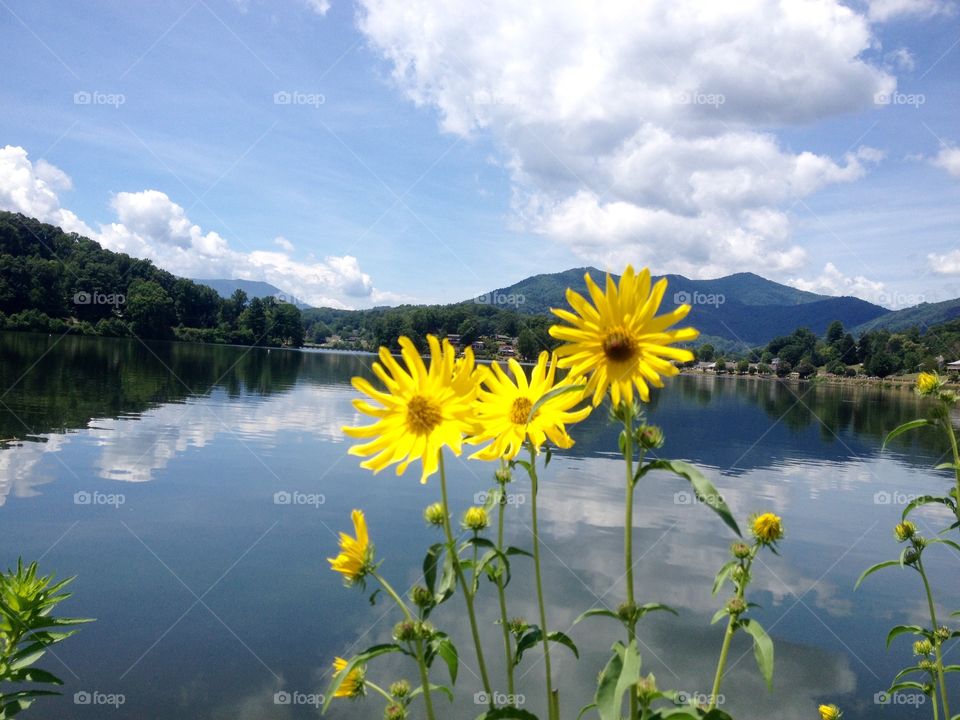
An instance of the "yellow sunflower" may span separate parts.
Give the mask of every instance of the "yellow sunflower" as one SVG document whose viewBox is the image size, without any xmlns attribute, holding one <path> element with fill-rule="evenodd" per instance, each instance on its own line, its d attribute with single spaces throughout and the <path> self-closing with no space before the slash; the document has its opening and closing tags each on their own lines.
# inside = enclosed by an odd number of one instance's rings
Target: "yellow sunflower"
<svg viewBox="0 0 960 720">
<path fill-rule="evenodd" d="M 364 694 L 365 689 L 364 684 L 364 673 L 362 668 L 358 666 L 353 669 L 340 684 L 334 693 L 334 697 L 345 698 L 355 698 Z M 340 657 L 336 657 L 333 663 L 334 675 L 335 677 L 341 674 L 348 664 L 348 661 Z"/>
<path fill-rule="evenodd" d="M 343 427 L 344 434 L 356 438 L 369 439 L 366 443 L 350 447 L 349 454 L 369 458 L 360 465 L 377 472 L 394 463 L 399 463 L 395 472 L 400 476 L 412 461 L 420 458 L 422 465 L 421 483 L 438 469 L 438 452 L 445 446 L 460 455 L 463 435 L 476 429 L 473 406 L 484 369 L 476 367 L 472 351 L 468 348 L 461 359 L 456 359 L 454 349 L 446 339 L 441 344 L 435 336 L 427 335 L 430 352 L 429 370 L 409 337 L 398 338 L 405 368 L 382 346 L 379 352 L 379 362 L 374 362 L 372 369 L 385 386 L 386 391 L 378 390 L 364 378 L 354 376 L 352 386 L 368 397 L 353 400 L 354 408 L 376 419 L 375 423 L 360 427 Z"/>
<path fill-rule="evenodd" d="M 331 565 L 331 569 L 342 574 L 346 582 L 351 585 L 362 580 L 372 567 L 374 550 L 370 543 L 364 513 L 360 510 L 354 509 L 351 514 L 356 537 L 352 537 L 343 532 L 339 534 L 340 553 L 334 558 L 327 558 Z"/>
<path fill-rule="evenodd" d="M 753 535 L 763 544 L 770 544 L 774 543 L 782 538 L 784 534 L 781 518 L 773 513 L 769 513 L 758 514 L 752 518 L 751 527 Z"/>
<path fill-rule="evenodd" d="M 564 425 L 579 422 L 588 416 L 591 410 L 589 406 L 575 411 L 571 409 L 582 400 L 582 393 L 572 391 L 556 395 L 541 405 L 533 417 L 529 417 L 534 404 L 542 397 L 556 388 L 571 384 L 567 379 L 556 383 L 557 357 L 542 351 L 528 381 L 525 371 L 518 362 L 510 357 L 508 363 L 513 379 L 495 361 L 491 366 L 492 371 L 484 377 L 476 405 L 477 417 L 481 430 L 467 441 L 476 445 L 491 440 L 491 444 L 470 456 L 487 461 L 502 458 L 512 459 L 518 454 L 528 437 L 537 449 L 549 438 L 557 447 L 570 448 L 574 442 L 567 433 Z"/>
<path fill-rule="evenodd" d="M 598 405 L 609 387 L 615 407 L 623 400 L 632 402 L 634 385 L 643 401 L 649 401 L 649 386 L 664 387 L 660 376 L 674 376 L 680 371 L 668 360 L 687 362 L 694 358 L 689 350 L 671 347 L 674 343 L 692 341 L 698 337 L 699 331 L 691 327 L 674 330 L 667 329 L 687 316 L 691 308 L 685 304 L 664 315 L 655 318 L 667 286 L 667 279 L 661 279 L 651 288 L 650 271 L 645 268 L 637 275 L 631 266 L 626 267 L 618 286 L 607 274 L 605 291 L 601 290 L 587 272 L 585 279 L 593 304 L 569 287 L 565 297 L 575 312 L 558 309 L 550 310 L 569 325 L 555 325 L 550 328 L 550 335 L 566 343 L 557 349 L 561 367 L 570 368 L 573 375 L 588 376 L 587 392 L 592 393 L 592 405 Z"/>
<path fill-rule="evenodd" d="M 841 718 L 842 714 L 837 706 L 833 704 L 825 705 L 825 704 L 818 707 L 821 720 L 837 720 Z"/>
</svg>

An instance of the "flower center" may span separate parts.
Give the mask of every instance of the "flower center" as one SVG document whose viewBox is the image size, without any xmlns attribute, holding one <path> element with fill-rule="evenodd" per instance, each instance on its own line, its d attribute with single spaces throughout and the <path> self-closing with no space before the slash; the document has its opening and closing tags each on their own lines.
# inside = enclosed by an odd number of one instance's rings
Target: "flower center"
<svg viewBox="0 0 960 720">
<path fill-rule="evenodd" d="M 407 425 L 411 432 L 417 435 L 427 435 L 442 421 L 442 414 L 441 409 L 435 401 L 419 395 L 414 397 L 407 403 Z"/>
<path fill-rule="evenodd" d="M 609 360 L 615 362 L 625 362 L 630 360 L 636 355 L 636 347 L 631 336 L 621 329 L 616 329 L 607 333 L 604 337 L 602 343 L 602 348 L 604 353 Z"/>
<path fill-rule="evenodd" d="M 512 423 L 519 425 L 527 425 L 530 412 L 532 408 L 532 403 L 527 397 L 519 397 L 514 400 L 509 414 L 509 418 Z"/>
</svg>

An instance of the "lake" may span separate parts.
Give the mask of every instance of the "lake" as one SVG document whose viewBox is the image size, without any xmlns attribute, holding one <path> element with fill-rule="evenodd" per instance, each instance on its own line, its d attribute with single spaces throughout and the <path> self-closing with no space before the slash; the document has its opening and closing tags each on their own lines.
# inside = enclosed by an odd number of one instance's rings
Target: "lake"
<svg viewBox="0 0 960 720">
<path fill-rule="evenodd" d="M 436 477 L 421 487 L 418 473 L 373 475 L 359 468 L 339 427 L 356 422 L 350 377 L 369 373 L 372 356 L 4 333 L 0 335 L 0 437 L 18 439 L 0 450 L 0 522 L 5 530 L 1 561 L 11 567 L 20 555 L 61 576 L 78 576 L 60 614 L 98 618 L 45 657 L 42 665 L 65 679 L 64 697 L 40 702 L 23 717 L 264 720 L 317 717 L 311 696 L 324 692 L 331 659 L 388 640 L 397 615 L 381 598 L 372 608 L 364 594 L 346 589 L 324 559 L 336 553 L 336 532 L 350 529 L 350 509 L 364 508 L 385 577 L 404 590 L 417 580 L 424 549 L 440 537 L 421 520 L 422 508 L 440 498 Z M 881 453 L 884 433 L 923 412 L 922 401 L 909 392 L 682 375 L 653 397 L 647 414 L 668 436 L 661 455 L 701 465 L 742 524 L 751 512 L 771 510 L 783 516 L 786 533 L 779 557 L 763 553 L 748 598 L 764 606 L 755 613 L 776 642 L 774 691 L 767 692 L 744 637 L 733 644 L 724 708 L 741 718 L 814 718 L 819 701 L 841 704 L 847 719 L 929 717 L 929 707 L 875 705 L 874 698 L 911 659 L 907 637 L 885 650 L 886 631 L 895 623 L 924 623 L 925 605 L 917 575 L 893 569 L 875 575 L 855 594 L 852 587 L 863 569 L 900 552 L 891 532 L 909 495 L 943 492 L 950 480 L 932 470 L 944 451 L 935 438 L 914 434 Z M 550 629 L 568 630 L 582 652 L 580 662 L 559 645 L 553 655 L 565 718 L 572 718 L 590 698 L 617 629 L 598 617 L 569 630 L 572 621 L 588 607 L 616 607 L 622 599 L 622 462 L 616 451 L 616 432 L 601 409 L 572 431 L 578 445 L 557 454 L 540 479 L 546 586 L 553 589 Z M 687 486 L 671 476 L 652 474 L 642 481 L 635 520 L 638 602 L 668 602 L 682 615 L 652 614 L 639 626 L 644 672 L 654 672 L 660 684 L 693 693 L 708 693 L 724 628 L 709 621 L 728 595 L 710 596 L 713 574 L 726 559 L 732 534 L 711 511 L 691 501 Z M 431 618 L 457 637 L 461 655 L 458 707 L 438 698 L 439 718 L 474 718 L 484 710 L 471 697 L 481 689 L 459 595 Z M 451 504 L 460 512 L 493 483 L 491 464 L 450 460 Z M 943 613 L 960 607 L 958 560 L 946 547 L 925 555 Z M 512 614 L 536 620 L 531 567 L 517 557 L 508 596 Z M 529 548 L 529 486 L 517 480 L 508 525 L 511 542 Z M 532 651 L 520 667 L 526 709 L 540 714 L 543 678 L 540 654 Z M 484 582 L 480 602 L 489 658 L 501 658 L 493 586 Z M 383 703 L 374 694 L 359 702 L 337 701 L 328 715 L 334 718 L 380 718 Z M 384 687 L 401 675 L 414 680 L 415 666 L 389 660 L 373 663 L 369 675 Z M 926 535 L 942 519 L 929 512 L 916 517 Z M 122 694 L 120 707 L 81 701 Z M 502 669 L 494 660 L 493 683 L 505 693 Z M 447 669 L 440 663 L 433 676 L 443 683 Z M 275 703 L 281 690 L 296 702 Z"/>
</svg>

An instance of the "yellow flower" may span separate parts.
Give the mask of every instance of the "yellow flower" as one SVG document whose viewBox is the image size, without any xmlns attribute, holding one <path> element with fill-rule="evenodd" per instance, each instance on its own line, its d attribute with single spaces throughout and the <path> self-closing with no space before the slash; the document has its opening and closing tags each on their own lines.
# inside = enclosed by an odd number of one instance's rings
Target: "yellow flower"
<svg viewBox="0 0 960 720">
<path fill-rule="evenodd" d="M 487 512 L 483 507 L 473 506 L 466 511 L 463 518 L 463 526 L 467 529 L 478 531 L 486 528 L 489 524 L 489 520 Z"/>
<path fill-rule="evenodd" d="M 373 547 L 369 542 L 367 527 L 363 511 L 355 509 L 351 514 L 354 526 L 356 537 L 352 537 L 343 532 L 339 534 L 340 553 L 334 558 L 327 558 L 331 565 L 331 569 L 342 574 L 347 584 L 351 585 L 362 580 L 372 567 L 373 555 Z"/>
<path fill-rule="evenodd" d="M 601 290 L 587 272 L 585 279 L 593 304 L 571 289 L 566 290 L 567 301 L 576 313 L 558 309 L 550 310 L 569 325 L 555 325 L 550 328 L 550 335 L 566 343 L 556 350 L 561 357 L 560 367 L 570 368 L 574 376 L 589 376 L 587 391 L 592 394 L 593 405 L 598 405 L 609 387 L 614 407 L 623 400 L 632 402 L 634 385 L 643 401 L 649 401 L 649 386 L 664 387 L 660 376 L 674 376 L 680 371 L 668 360 L 684 362 L 694 359 L 689 350 L 670 347 L 673 343 L 693 341 L 700 333 L 692 328 L 666 330 L 689 314 L 690 306 L 685 304 L 662 316 L 655 317 L 667 287 L 667 279 L 661 279 L 651 288 L 650 272 L 645 267 L 637 276 L 631 266 L 627 266 L 618 286 L 607 274 L 605 292 Z"/>
<path fill-rule="evenodd" d="M 908 520 L 906 520 L 896 525 L 894 529 L 894 534 L 898 541 L 899 542 L 904 542 L 914 537 L 916 533 L 916 528 L 915 524 Z"/>
<path fill-rule="evenodd" d="M 512 459 L 519 453 L 528 437 L 537 449 L 548 439 L 561 448 L 570 448 L 574 442 L 566 432 L 565 425 L 583 420 L 592 410 L 588 407 L 575 411 L 571 409 L 582 401 L 582 393 L 573 391 L 558 394 L 541 405 L 533 417 L 529 417 L 533 407 L 539 399 L 556 388 L 571 384 L 567 379 L 556 383 L 557 357 L 542 351 L 529 379 L 519 363 L 511 358 L 508 363 L 513 379 L 495 361 L 491 366 L 492 372 L 485 374 L 475 408 L 480 431 L 467 441 L 476 445 L 493 439 L 491 444 L 470 456 L 487 461 L 502 458 Z"/>
<path fill-rule="evenodd" d="M 347 698 L 355 698 L 364 694 L 364 673 L 362 668 L 357 666 L 348 673 L 334 693 L 334 697 Z M 336 657 L 333 663 L 334 677 L 338 676 L 348 666 L 348 661 L 340 657 Z"/>
<path fill-rule="evenodd" d="M 921 395 L 930 395 L 936 392 L 941 387 L 941 381 L 939 376 L 935 373 L 922 372 L 917 376 L 916 385 L 917 392 Z"/>
<path fill-rule="evenodd" d="M 373 424 L 360 427 L 344 427 L 343 431 L 350 437 L 368 439 L 366 443 L 350 447 L 349 454 L 369 458 L 360 465 L 377 472 L 394 463 L 399 463 L 396 472 L 400 476 L 412 461 L 420 459 L 422 463 L 421 483 L 438 469 L 438 453 L 445 445 L 458 455 L 461 451 L 463 435 L 475 430 L 473 404 L 484 369 L 476 367 L 472 351 L 468 348 L 463 358 L 456 360 L 454 349 L 445 338 L 442 344 L 433 335 L 428 335 L 430 365 L 428 369 L 410 339 L 406 337 L 399 338 L 405 368 L 382 346 L 379 352 L 379 362 L 373 362 L 373 371 L 386 387 L 386 392 L 378 390 L 364 378 L 354 376 L 352 386 L 369 397 L 353 400 L 354 408 L 377 419 Z"/>
<path fill-rule="evenodd" d="M 780 517 L 772 513 L 764 513 L 756 516 L 752 522 L 752 531 L 755 537 L 763 544 L 770 544 L 775 542 L 783 537 L 783 530 Z"/>
<path fill-rule="evenodd" d="M 819 705 L 819 711 L 821 720 L 837 720 L 841 718 L 842 714 L 837 706 L 833 704 L 828 705 Z"/>
</svg>

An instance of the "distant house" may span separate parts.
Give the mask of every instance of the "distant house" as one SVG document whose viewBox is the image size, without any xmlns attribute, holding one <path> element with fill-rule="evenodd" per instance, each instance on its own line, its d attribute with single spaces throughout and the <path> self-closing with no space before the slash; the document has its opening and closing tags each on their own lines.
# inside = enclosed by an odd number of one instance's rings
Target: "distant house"
<svg viewBox="0 0 960 720">
<path fill-rule="evenodd" d="M 498 348 L 498 354 L 505 356 L 515 356 L 516 352 L 514 347 L 508 345 L 504 345 Z"/>
<path fill-rule="evenodd" d="M 707 362 L 701 361 L 696 363 L 695 370 L 699 372 L 715 372 L 716 368 L 716 362 Z"/>
<path fill-rule="evenodd" d="M 774 369 L 778 368 L 781 362 L 779 357 L 775 357 L 777 358 L 773 358 L 770 362 L 770 366 Z"/>
<path fill-rule="evenodd" d="M 471 346 L 473 350 L 478 351 L 482 351 L 485 347 L 484 342 L 478 340 L 473 342 Z"/>
<path fill-rule="evenodd" d="M 447 338 L 452 345 L 457 346 L 461 344 L 461 334 L 447 334 Z"/>
<path fill-rule="evenodd" d="M 948 372 L 960 372 L 960 359 L 946 364 L 946 368 Z"/>
</svg>

